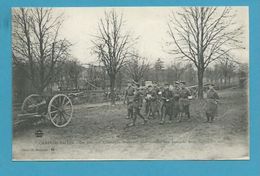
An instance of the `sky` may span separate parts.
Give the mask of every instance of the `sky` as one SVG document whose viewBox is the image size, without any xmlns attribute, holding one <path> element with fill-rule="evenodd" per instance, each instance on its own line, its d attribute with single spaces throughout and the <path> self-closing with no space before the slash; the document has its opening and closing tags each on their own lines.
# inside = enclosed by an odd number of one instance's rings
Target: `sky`
<svg viewBox="0 0 260 176">
<path fill-rule="evenodd" d="M 99 19 L 104 17 L 104 12 L 114 9 L 119 13 L 122 13 L 125 21 L 125 29 L 131 33 L 135 37 L 139 37 L 136 47 L 141 56 L 148 58 L 150 63 L 154 63 L 159 57 L 163 60 L 165 64 L 169 64 L 174 61 L 174 56 L 170 55 L 166 52 L 165 44 L 167 40 L 167 22 L 171 11 L 178 11 L 180 7 L 114 7 L 110 8 L 100 7 L 87 7 L 81 8 L 55 8 L 55 12 L 64 14 L 64 22 L 61 29 L 61 36 L 69 40 L 73 45 L 71 49 L 72 55 L 82 63 L 96 63 L 96 56 L 91 54 L 91 51 L 93 35 L 97 33 L 97 27 Z M 248 20 L 249 20 L 247 7 L 232 7 L 237 14 L 236 21 L 245 27 L 244 42 L 246 49 L 244 50 L 236 51 L 235 55 L 239 60 L 241 62 L 249 62 L 249 43 Z"/>
</svg>

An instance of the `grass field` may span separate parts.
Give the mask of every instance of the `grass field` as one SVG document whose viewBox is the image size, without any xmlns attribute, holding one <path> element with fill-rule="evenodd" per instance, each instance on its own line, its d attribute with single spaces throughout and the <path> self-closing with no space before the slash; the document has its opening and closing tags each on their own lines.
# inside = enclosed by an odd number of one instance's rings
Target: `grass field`
<svg viewBox="0 0 260 176">
<path fill-rule="evenodd" d="M 70 124 L 63 128 L 57 128 L 48 122 L 38 125 L 28 125 L 23 128 L 15 129 L 13 135 L 13 158 L 17 160 L 26 160 L 33 159 L 37 160 L 62 159 L 78 159 L 76 160 L 93 159 L 175 159 L 179 160 L 186 159 L 199 159 L 203 160 L 214 159 L 249 159 L 248 126 L 248 114 L 247 91 L 240 89 L 228 89 L 218 92 L 221 98 L 218 109 L 218 115 L 213 124 L 203 123 L 205 119 L 203 108 L 205 101 L 192 100 L 190 109 L 192 121 L 185 120 L 178 124 L 175 119 L 173 123 L 167 123 L 163 125 L 159 125 L 159 119 L 150 120 L 146 125 L 142 125 L 142 120 L 138 119 L 137 125 L 133 127 L 127 127 L 129 120 L 126 119 L 126 108 L 122 103 L 115 106 L 102 105 L 90 108 L 85 105 L 81 105 L 75 106 L 75 114 Z M 44 133 L 42 138 L 35 137 L 35 130 L 41 129 Z"/>
</svg>

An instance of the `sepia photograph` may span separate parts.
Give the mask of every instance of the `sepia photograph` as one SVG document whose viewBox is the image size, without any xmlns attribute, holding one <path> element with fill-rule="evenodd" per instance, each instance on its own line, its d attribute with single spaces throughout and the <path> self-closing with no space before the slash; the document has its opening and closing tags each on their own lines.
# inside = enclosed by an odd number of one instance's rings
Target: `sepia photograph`
<svg viewBox="0 0 260 176">
<path fill-rule="evenodd" d="M 249 91 L 249 14 L 248 6 L 170 6 L 140 7 L 135 7 L 32 7 L 12 7 L 12 140 L 12 160 L 17 161 L 103 160 L 250 160 Z"/>
</svg>

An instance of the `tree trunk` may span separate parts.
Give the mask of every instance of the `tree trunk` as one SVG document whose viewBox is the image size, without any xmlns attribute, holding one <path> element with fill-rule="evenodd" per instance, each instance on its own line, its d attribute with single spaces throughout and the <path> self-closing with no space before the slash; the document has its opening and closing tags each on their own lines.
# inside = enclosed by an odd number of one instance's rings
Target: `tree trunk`
<svg viewBox="0 0 260 176">
<path fill-rule="evenodd" d="M 75 78 L 75 89 L 78 89 L 79 88 L 78 84 L 78 80 L 79 79 Z"/>
<path fill-rule="evenodd" d="M 224 78 L 224 84 L 226 87 L 227 83 L 227 75 L 225 73 Z"/>
<path fill-rule="evenodd" d="M 111 105 L 114 105 L 115 103 L 115 86 L 116 76 L 114 75 L 110 75 L 110 91 Z"/>
<path fill-rule="evenodd" d="M 203 74 L 204 74 L 202 69 L 198 69 L 198 97 L 199 99 L 203 99 Z"/>
</svg>

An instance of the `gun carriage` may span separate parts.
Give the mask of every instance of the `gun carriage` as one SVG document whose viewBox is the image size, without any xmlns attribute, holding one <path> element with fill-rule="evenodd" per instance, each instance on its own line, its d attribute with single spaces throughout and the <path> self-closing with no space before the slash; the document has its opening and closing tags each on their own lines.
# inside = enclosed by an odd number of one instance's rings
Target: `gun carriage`
<svg viewBox="0 0 260 176">
<path fill-rule="evenodd" d="M 47 95 L 32 94 L 25 98 L 22 104 L 21 109 L 22 113 L 17 115 L 24 120 L 30 118 L 45 118 L 51 121 L 52 124 L 57 127 L 64 127 L 68 125 L 72 119 L 73 117 L 73 106 L 72 99 L 80 95 L 83 92 L 78 92 L 80 93 L 66 93 L 68 94 L 60 93 L 56 94 L 53 96 Z"/>
</svg>

